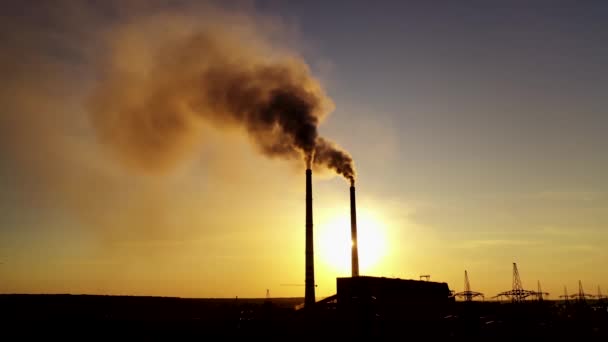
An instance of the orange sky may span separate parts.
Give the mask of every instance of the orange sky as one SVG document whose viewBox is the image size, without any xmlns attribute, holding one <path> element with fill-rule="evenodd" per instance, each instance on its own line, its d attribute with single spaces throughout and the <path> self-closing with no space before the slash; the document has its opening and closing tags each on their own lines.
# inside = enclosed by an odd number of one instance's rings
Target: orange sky
<svg viewBox="0 0 608 342">
<path fill-rule="evenodd" d="M 447 282 L 452 290 L 462 291 L 464 269 L 468 270 L 472 289 L 492 296 L 511 287 L 512 262 L 517 262 L 525 289 L 534 289 L 538 279 L 552 299 L 561 294 L 565 285 L 574 292 L 580 279 L 588 292 L 595 293 L 599 284 L 608 292 L 608 234 L 607 142 L 606 97 L 596 89 L 606 89 L 608 74 L 597 56 L 608 56 L 591 32 L 598 22 L 592 9 L 578 8 L 588 21 L 570 24 L 539 14 L 542 29 L 519 9 L 478 9 L 497 21 L 483 24 L 461 10 L 429 10 L 425 6 L 389 11 L 414 16 L 404 21 L 379 8 L 345 14 L 330 5 L 321 13 L 303 5 L 263 5 L 266 15 L 256 12 L 253 4 L 228 12 L 246 26 L 229 26 L 229 30 L 251 32 L 271 48 L 263 58 L 278 58 L 286 54 L 303 59 L 336 107 L 318 127 L 322 136 L 330 138 L 352 154 L 357 170 L 357 199 L 360 227 L 360 274 L 417 279 L 422 274 L 431 274 L 431 280 Z M 108 145 L 130 143 L 131 136 L 113 141 L 101 140 L 91 121 L 90 97 L 107 68 L 105 40 L 118 32 L 131 32 L 120 41 L 151 49 L 127 49 L 130 58 L 119 59 L 128 75 L 146 78 L 157 40 L 141 20 L 178 22 L 173 33 L 196 28 L 195 20 L 209 16 L 208 8 L 129 8 L 114 4 L 117 12 L 71 7 L 65 11 L 32 9 L 25 18 L 18 15 L 21 4 L 12 4 L 0 29 L 10 33 L 0 65 L 4 80 L 0 90 L 0 187 L 0 293 L 73 293 L 211 297 L 264 297 L 268 288 L 272 296 L 304 296 L 304 287 L 281 284 L 304 284 L 304 162 L 260 155 L 260 148 L 240 126 L 219 129 L 208 122 L 197 123 L 195 133 L 159 173 L 128 166 Z M 322 297 L 335 294 L 335 277 L 349 275 L 348 182 L 326 170 L 313 175 L 313 191 L 317 296 Z M 139 88 L 118 95 L 128 103 L 138 103 Z M 146 146 L 142 160 L 153 160 L 156 146 Z M 331 19 L 343 13 L 344 26 L 336 27 Z M 181 108 L 179 92 L 167 108 Z M 363 33 L 360 22 L 376 35 Z M 536 63 L 551 57 L 554 64 Z M 386 25 L 371 25 L 382 17 Z M 452 49 L 455 42 L 468 49 Z M 405 21 L 418 29 L 401 27 Z M 46 28 L 44 18 L 55 24 Z"/>
</svg>

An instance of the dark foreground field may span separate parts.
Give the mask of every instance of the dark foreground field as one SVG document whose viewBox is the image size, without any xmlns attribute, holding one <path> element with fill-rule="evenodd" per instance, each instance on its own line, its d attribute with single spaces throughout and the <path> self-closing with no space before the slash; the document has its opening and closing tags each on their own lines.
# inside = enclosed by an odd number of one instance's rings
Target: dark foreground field
<svg viewBox="0 0 608 342">
<path fill-rule="evenodd" d="M 39 334 L 42 330 L 51 337 L 77 337 L 84 330 L 93 333 L 86 338 L 127 337 L 135 337 L 139 339 L 160 339 L 195 336 L 227 336 L 257 333 L 271 320 L 279 326 L 283 321 L 293 316 L 295 306 L 302 302 L 302 298 L 277 298 L 269 302 L 264 299 L 196 299 L 169 297 L 70 295 L 0 295 L 0 326 L 4 332 L 18 333 L 20 337 Z"/>
<path fill-rule="evenodd" d="M 302 298 L 244 299 L 196 299 L 156 297 L 71 295 L 0 295 L 0 325 L 2 334 L 21 340 L 36 336 L 85 340 L 131 339 L 138 340 L 169 340 L 214 337 L 262 337 L 281 336 L 287 338 L 310 336 L 319 338 L 370 337 L 377 339 L 405 340 L 416 337 L 439 338 L 446 340 L 478 339 L 491 341 L 518 338 L 537 338 L 541 340 L 586 340 L 608 341 L 608 311 L 606 303 L 596 302 L 567 304 L 550 301 L 517 304 L 493 302 L 453 303 L 431 318 L 418 319 L 405 306 L 402 313 L 392 311 L 390 315 L 376 307 L 359 308 L 359 312 L 344 312 L 335 301 L 321 305 L 313 312 L 297 311 L 293 308 L 302 302 Z"/>
</svg>

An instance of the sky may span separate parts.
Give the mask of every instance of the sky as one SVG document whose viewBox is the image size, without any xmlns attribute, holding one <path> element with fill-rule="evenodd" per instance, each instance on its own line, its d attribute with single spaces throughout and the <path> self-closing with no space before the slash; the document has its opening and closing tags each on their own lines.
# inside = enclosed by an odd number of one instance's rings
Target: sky
<svg viewBox="0 0 608 342">
<path fill-rule="evenodd" d="M 205 5 L 187 2 L 95 2 L 46 4 L 12 1 L 2 10 L 0 71 L 4 74 L 0 95 L 0 293 L 71 293 L 206 297 L 264 297 L 304 296 L 304 163 L 300 159 L 265 153 L 265 140 L 214 111 L 221 107 L 193 107 L 187 111 L 210 113 L 184 131 L 134 141 L 137 134 L 158 132 L 139 121 L 120 121 L 125 117 L 142 118 L 149 113 L 169 113 L 197 95 L 183 79 L 201 59 L 212 66 L 234 56 L 292 66 L 307 90 L 313 89 L 322 103 L 318 132 L 352 155 L 356 174 L 361 275 L 416 279 L 425 273 L 461 292 L 466 269 L 473 289 L 489 296 L 511 289 L 512 265 L 516 261 L 525 288 L 535 290 L 538 280 L 553 299 L 562 294 L 564 285 L 574 294 L 581 279 L 587 293 L 608 292 L 608 186 L 605 178 L 608 173 L 608 97 L 604 96 L 608 85 L 608 4 L 602 1 L 473 1 L 465 3 L 444 1 L 252 1 Z M 314 171 L 313 190 L 317 297 L 335 294 L 335 278 L 350 275 L 348 182 L 321 166 Z M 228 52 L 216 59 L 206 45 L 174 47 L 162 44 L 186 31 L 209 30 Z M 145 103 L 142 112 L 130 111 L 146 99 L 161 99 Z M 203 86 L 212 90 L 222 84 L 221 78 Z M 120 127 L 109 135 L 106 127 Z"/>
</svg>

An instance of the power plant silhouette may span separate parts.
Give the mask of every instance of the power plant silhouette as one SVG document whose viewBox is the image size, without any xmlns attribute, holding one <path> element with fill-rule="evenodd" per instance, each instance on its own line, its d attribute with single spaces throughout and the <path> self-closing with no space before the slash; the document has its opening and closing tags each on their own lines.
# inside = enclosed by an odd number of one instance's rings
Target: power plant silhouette
<svg viewBox="0 0 608 342">
<path fill-rule="evenodd" d="M 305 250 L 305 296 L 303 305 L 297 305 L 295 312 L 304 312 L 302 329 L 310 331 L 311 327 L 316 327 L 325 333 L 333 331 L 341 336 L 372 336 L 400 334 L 405 330 L 418 336 L 480 336 L 485 336 L 491 339 L 529 331 L 538 334 L 541 328 L 557 319 L 562 319 L 561 312 L 553 307 L 555 302 L 547 300 L 549 293 L 543 291 L 539 280 L 536 290 L 526 290 L 523 285 L 517 265 L 513 263 L 512 288 L 493 297 L 494 301 L 486 301 L 483 293 L 471 290 L 468 271 L 464 270 L 464 290 L 456 293 L 450 290 L 447 283 L 430 281 L 430 275 L 420 276 L 419 280 L 364 276 L 359 268 L 357 225 L 356 192 L 353 180 L 350 187 L 351 257 L 351 276 L 336 278 L 336 294 L 317 301 L 315 297 L 315 279 L 313 233 L 312 171 L 309 167 L 306 171 Z M 582 284 L 579 280 L 579 293 L 571 295 L 565 294 L 565 299 L 575 299 L 577 304 L 574 313 L 568 312 L 565 319 L 585 317 L 586 299 L 594 297 L 583 291 Z M 542 336 L 561 336 L 559 330 L 547 332 Z M 483 327 L 479 325 L 482 318 L 486 321 Z M 565 330 L 568 335 L 575 328 L 567 328 L 572 330 Z M 507 322 L 507 325 L 498 325 L 498 322 Z M 601 305 L 599 299 L 593 305 Z"/>
<path fill-rule="evenodd" d="M 428 281 L 411 280 L 377 277 L 361 276 L 359 268 L 357 227 L 356 204 L 356 192 L 353 180 L 351 181 L 350 190 L 351 251 L 351 277 L 345 278 L 337 278 L 337 294 L 329 297 L 317 303 L 315 296 L 315 283 L 313 234 L 312 179 L 312 169 L 306 168 L 306 182 L 305 237 L 305 288 L 304 309 L 312 310 L 317 304 L 322 305 L 329 303 L 337 304 L 340 312 L 351 317 L 365 315 L 364 311 L 372 305 L 382 312 L 406 312 L 401 308 L 406 307 L 411 309 L 408 314 L 428 312 L 425 308 L 447 305 L 451 298 L 450 291 L 447 284 Z"/>
<path fill-rule="evenodd" d="M 317 302 L 315 295 L 315 280 L 313 231 L 312 170 L 307 167 L 306 172 L 305 254 L 305 290 L 304 303 L 301 307 L 310 309 L 317 304 L 333 303 L 353 310 L 351 301 L 355 299 L 360 302 L 368 298 L 373 298 L 375 302 L 385 305 L 389 303 L 398 303 L 402 304 L 405 299 L 411 308 L 417 307 L 411 303 L 443 303 L 460 298 L 466 302 L 470 302 L 477 298 L 484 299 L 484 294 L 471 290 L 468 273 L 465 269 L 464 274 L 464 291 L 456 293 L 450 290 L 447 283 L 429 282 L 430 275 L 421 276 L 420 280 L 408 280 L 393 278 L 361 276 L 359 267 L 357 225 L 356 191 L 354 181 L 351 179 L 350 192 L 351 251 L 351 277 L 337 278 L 336 294 Z M 524 289 L 517 265 L 513 262 L 512 286 L 510 290 L 504 291 L 491 298 L 500 301 L 507 297 L 512 303 L 519 303 L 531 298 L 542 301 L 548 297 L 549 293 L 542 291 L 540 281 L 537 281 L 537 291 Z M 583 303 L 586 299 L 595 297 L 584 292 L 579 280 L 579 292 L 575 294 L 560 296 L 567 300 L 571 298 Z M 377 299 L 387 297 L 383 303 Z M 601 298 L 599 286 L 597 298 Z M 400 290 L 407 293 L 407 295 L 400 294 Z"/>
<path fill-rule="evenodd" d="M 430 281 L 430 274 L 421 275 L 417 280 L 367 276 L 359 269 L 356 198 L 354 182 L 350 184 L 351 252 L 351 277 L 336 277 L 336 293 L 318 301 L 316 297 L 314 254 L 314 231 L 312 171 L 307 167 L 305 187 L 305 284 L 285 284 L 280 286 L 304 286 L 304 298 L 273 298 L 266 288 L 264 298 L 191 298 L 69 295 L 0 295 L 0 321 L 20 335 L 46 325 L 54 327 L 64 337 L 71 326 L 85 324 L 93 330 L 114 338 L 124 331 L 139 338 L 176 340 L 186 336 L 207 337 L 302 336 L 313 339 L 334 338 L 346 339 L 364 337 L 379 339 L 409 336 L 413 338 L 448 341 L 466 340 L 470 338 L 490 341 L 528 337 L 539 337 L 543 340 L 593 340 L 606 341 L 608 337 L 608 305 L 598 286 L 597 296 L 586 293 L 580 280 L 577 294 L 569 294 L 564 286 L 564 301 L 548 299 L 538 280 L 535 291 L 524 289 L 516 262 L 513 266 L 511 289 L 500 293 L 487 302 L 483 294 L 472 290 L 468 271 L 464 270 L 464 290 L 454 294 L 445 282 Z M 15 328 L 21 325 L 28 329 Z"/>
</svg>

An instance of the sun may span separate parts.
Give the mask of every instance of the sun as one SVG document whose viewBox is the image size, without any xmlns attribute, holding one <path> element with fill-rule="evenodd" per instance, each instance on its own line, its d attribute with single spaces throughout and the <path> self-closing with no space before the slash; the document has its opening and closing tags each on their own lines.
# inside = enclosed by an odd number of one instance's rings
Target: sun
<svg viewBox="0 0 608 342">
<path fill-rule="evenodd" d="M 351 238 L 350 217 L 348 214 L 333 217 L 326 221 L 319 224 L 318 235 L 319 253 L 320 261 L 331 267 L 340 274 L 350 275 L 351 271 L 351 249 L 352 243 Z M 382 258 L 387 255 L 388 249 L 388 244 L 385 236 L 386 228 L 382 221 L 369 212 L 362 211 L 357 214 L 357 223 L 359 266 L 360 274 L 363 275 L 369 274 Z"/>
</svg>

